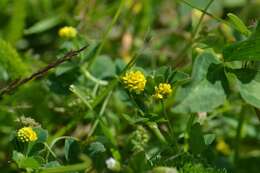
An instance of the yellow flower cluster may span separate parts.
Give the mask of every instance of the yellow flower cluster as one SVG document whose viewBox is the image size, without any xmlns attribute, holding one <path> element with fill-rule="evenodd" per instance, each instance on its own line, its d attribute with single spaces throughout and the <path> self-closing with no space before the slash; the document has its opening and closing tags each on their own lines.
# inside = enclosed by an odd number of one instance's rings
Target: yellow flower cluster
<svg viewBox="0 0 260 173">
<path fill-rule="evenodd" d="M 231 152 L 231 150 L 229 146 L 223 139 L 220 139 L 217 141 L 216 150 L 225 155 L 229 155 Z"/>
<path fill-rule="evenodd" d="M 144 74 L 140 71 L 131 71 L 124 74 L 126 75 L 122 77 L 122 81 L 126 87 L 127 88 L 132 92 L 132 91 L 138 94 L 139 94 L 144 91 L 145 86 L 147 81 L 145 78 Z"/>
<path fill-rule="evenodd" d="M 37 135 L 35 131 L 30 127 L 24 127 L 20 129 L 19 129 L 17 133 L 18 140 L 20 140 L 22 142 L 32 142 L 37 140 Z"/>
<path fill-rule="evenodd" d="M 77 33 L 77 31 L 74 27 L 68 26 L 64 26 L 66 27 L 61 28 L 58 33 L 60 37 L 67 38 L 72 38 L 76 37 Z"/>
<path fill-rule="evenodd" d="M 172 89 L 170 84 L 166 83 L 160 83 L 158 87 L 157 85 L 155 88 L 155 94 L 152 96 L 156 99 L 160 99 L 158 100 L 166 98 L 168 96 L 172 93 Z"/>
</svg>

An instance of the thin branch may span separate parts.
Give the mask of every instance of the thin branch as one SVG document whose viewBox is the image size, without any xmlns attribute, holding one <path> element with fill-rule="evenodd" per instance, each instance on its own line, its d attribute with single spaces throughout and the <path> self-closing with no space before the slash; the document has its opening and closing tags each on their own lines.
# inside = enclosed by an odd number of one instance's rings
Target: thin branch
<svg viewBox="0 0 260 173">
<path fill-rule="evenodd" d="M 0 99 L 1 99 L 3 95 L 7 94 L 13 91 L 22 85 L 30 81 L 38 78 L 42 76 L 48 72 L 50 70 L 65 62 L 70 60 L 74 57 L 76 56 L 81 52 L 86 49 L 87 46 L 85 46 L 81 48 L 81 49 L 73 51 L 70 51 L 67 53 L 61 58 L 52 63 L 47 65 L 47 66 L 32 74 L 28 77 L 21 79 L 17 79 L 12 82 L 7 86 L 0 91 Z"/>
</svg>

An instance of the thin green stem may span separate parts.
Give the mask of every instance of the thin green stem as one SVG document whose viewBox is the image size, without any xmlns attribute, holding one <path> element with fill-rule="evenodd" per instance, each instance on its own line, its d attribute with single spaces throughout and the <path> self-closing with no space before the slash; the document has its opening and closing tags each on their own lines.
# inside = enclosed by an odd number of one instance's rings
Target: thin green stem
<svg viewBox="0 0 260 173">
<path fill-rule="evenodd" d="M 52 151 L 51 147 L 48 147 L 50 146 L 46 143 L 43 143 L 47 149 L 48 152 L 47 153 L 45 159 L 47 164 L 49 155 L 51 152 L 52 157 L 53 156 L 56 160 L 57 158 L 56 154 Z"/>
<path fill-rule="evenodd" d="M 239 158 L 239 149 L 241 138 L 242 128 L 244 123 L 245 117 L 245 111 L 241 110 L 243 111 L 240 114 L 239 120 L 238 121 L 238 125 L 236 131 L 236 140 L 235 151 L 235 155 L 234 157 L 236 165 L 237 165 Z"/>
<path fill-rule="evenodd" d="M 125 0 L 121 0 L 120 4 L 112 20 L 104 34 L 103 37 L 102 41 L 94 55 L 90 60 L 88 63 L 87 68 L 88 69 L 89 69 L 95 60 L 98 55 L 99 55 L 101 51 L 104 46 L 104 45 L 107 40 L 109 34 L 112 29 L 112 28 L 115 24 L 116 23 L 121 12 L 124 6 L 124 4 Z"/>
<path fill-rule="evenodd" d="M 163 115 L 165 118 L 166 119 L 169 130 L 170 138 L 177 150 L 178 148 L 178 144 L 176 138 L 177 137 L 173 135 L 175 134 L 172 126 L 170 122 L 170 119 L 166 111 L 165 105 L 164 101 L 161 101 L 162 111 L 163 111 Z"/>
<path fill-rule="evenodd" d="M 150 122 L 146 123 L 146 124 L 153 132 L 159 140 L 161 143 L 168 144 L 168 143 L 163 135 L 159 129 L 157 124 L 154 122 Z"/>
<path fill-rule="evenodd" d="M 88 140 L 91 136 L 92 136 L 96 129 L 101 117 L 104 113 L 107 106 L 109 100 L 112 94 L 112 90 L 106 98 L 105 101 L 104 101 L 100 111 L 97 118 L 96 118 L 92 127 L 91 128 L 87 137 L 87 142 Z"/>
<path fill-rule="evenodd" d="M 59 173 L 70 172 L 74 172 L 83 170 L 87 171 L 88 169 L 88 172 L 91 168 L 91 162 L 90 160 L 88 161 L 83 163 L 71 165 L 63 166 L 61 166 L 53 168 L 45 168 L 41 171 L 39 172 L 42 173 Z"/>
<path fill-rule="evenodd" d="M 201 25 L 203 20 L 206 13 L 205 13 L 208 9 L 213 2 L 215 0 L 211 0 L 207 5 L 205 8 L 205 12 L 204 11 L 199 20 L 199 21 L 194 30 L 192 33 L 192 37 L 190 38 L 192 38 L 192 42 L 195 40 L 199 31 L 199 29 Z"/>
<path fill-rule="evenodd" d="M 181 0 L 181 2 L 183 2 L 191 7 L 199 10 L 203 12 L 203 13 L 200 18 L 198 23 L 195 27 L 194 31 L 192 32 L 190 41 L 187 43 L 185 47 L 181 50 L 179 54 L 178 54 L 176 59 L 180 59 L 187 50 L 192 46 L 194 41 L 196 38 L 199 31 L 200 26 L 202 23 L 203 19 L 206 13 L 208 16 L 208 12 L 207 11 L 210 6 L 213 2 L 215 0 L 211 0 L 207 5 L 204 10 L 199 9 L 191 4 L 185 1 L 186 0 Z M 178 63 L 174 66 L 178 66 L 180 62 L 176 62 Z"/>
<path fill-rule="evenodd" d="M 186 143 L 188 147 L 189 132 L 190 134 L 191 128 L 196 117 L 197 116 L 193 113 L 194 114 L 191 114 L 186 126 L 186 130 L 184 135 L 185 145 Z M 187 150 L 189 149 L 187 148 L 186 148 Z"/>
<path fill-rule="evenodd" d="M 201 9 L 195 6 L 189 2 L 188 2 L 185 0 L 180 0 L 178 1 L 184 3 L 192 8 L 196 9 L 207 15 L 216 20 L 220 22 L 224 23 L 228 25 L 229 25 L 231 24 L 226 21 L 208 12 L 206 11 L 208 10 L 202 9 Z"/>
<path fill-rule="evenodd" d="M 60 137 L 59 137 L 52 141 L 52 144 L 51 142 L 50 146 L 46 143 L 44 143 L 44 144 L 48 150 L 47 154 L 46 155 L 46 161 L 48 161 L 49 154 L 51 153 L 53 156 L 53 157 L 57 159 L 57 158 L 56 154 L 52 151 L 52 149 L 57 142 L 64 139 L 73 139 L 77 141 L 78 141 L 80 140 L 76 138 L 71 136 L 62 136 Z"/>
<path fill-rule="evenodd" d="M 163 101 L 161 101 L 161 105 L 163 113 L 164 118 L 166 119 L 169 131 L 170 137 L 173 138 L 174 138 L 174 132 L 172 127 L 170 121 L 168 114 L 167 115 L 165 105 Z"/>
</svg>

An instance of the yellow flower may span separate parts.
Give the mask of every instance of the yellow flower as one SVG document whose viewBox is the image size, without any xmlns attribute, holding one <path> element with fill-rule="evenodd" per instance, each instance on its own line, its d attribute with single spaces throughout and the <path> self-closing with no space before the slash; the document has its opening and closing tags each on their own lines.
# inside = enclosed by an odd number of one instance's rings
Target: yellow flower
<svg viewBox="0 0 260 173">
<path fill-rule="evenodd" d="M 156 99 L 163 99 L 170 95 L 172 93 L 172 89 L 170 84 L 166 83 L 160 83 L 158 87 L 157 85 L 155 88 L 155 94 L 152 96 Z"/>
<path fill-rule="evenodd" d="M 64 26 L 66 27 L 61 28 L 58 33 L 60 37 L 67 38 L 72 38 L 76 37 L 77 33 L 77 31 L 74 27 L 68 26 Z"/>
<path fill-rule="evenodd" d="M 217 141 L 216 150 L 225 155 L 229 155 L 231 152 L 231 150 L 229 146 L 223 139 L 220 139 Z"/>
<path fill-rule="evenodd" d="M 138 94 L 139 94 L 144 91 L 145 86 L 147 81 L 146 80 L 144 74 L 140 71 L 129 71 L 131 72 L 127 72 L 122 78 L 122 81 L 126 87 L 127 88 L 132 92 L 132 91 Z"/>
<path fill-rule="evenodd" d="M 19 129 L 17 133 L 17 135 L 18 139 L 22 142 L 32 142 L 37 140 L 37 135 L 35 131 L 30 127 L 24 127 L 20 129 Z"/>
</svg>

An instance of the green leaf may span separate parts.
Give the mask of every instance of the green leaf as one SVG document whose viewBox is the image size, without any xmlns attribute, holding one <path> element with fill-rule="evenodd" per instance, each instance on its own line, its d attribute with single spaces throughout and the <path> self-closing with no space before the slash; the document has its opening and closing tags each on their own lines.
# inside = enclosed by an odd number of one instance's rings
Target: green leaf
<svg viewBox="0 0 260 173">
<path fill-rule="evenodd" d="M 240 32 L 246 36 L 250 36 L 251 32 L 246 26 L 243 22 L 239 17 L 232 13 L 228 13 L 227 15 L 229 18 L 231 23 L 235 28 L 236 29 Z"/>
<path fill-rule="evenodd" d="M 233 71 L 236 76 L 239 86 L 239 90 L 242 97 L 247 103 L 256 107 L 260 109 L 260 72 L 250 69 L 238 69 L 240 70 Z"/>
<path fill-rule="evenodd" d="M 19 168 L 28 168 L 35 169 L 39 168 L 40 165 L 37 160 L 36 160 L 32 157 L 25 157 L 22 153 L 15 151 L 13 151 L 12 159 L 16 162 Z"/>
<path fill-rule="evenodd" d="M 66 139 L 65 142 L 64 151 L 66 160 L 70 162 L 70 163 L 74 163 L 78 161 L 78 157 L 80 154 L 80 147 L 78 142 L 73 139 L 69 138 L 71 139 Z"/>
<path fill-rule="evenodd" d="M 92 143 L 91 143 L 89 147 L 90 155 L 92 156 L 96 154 L 105 152 L 106 150 L 106 149 L 102 143 L 100 142 L 94 142 Z"/>
<path fill-rule="evenodd" d="M 174 71 L 169 78 L 169 82 L 173 84 L 174 85 L 180 85 L 185 83 L 189 81 L 190 80 L 190 76 L 187 74 L 183 72 L 179 71 Z"/>
<path fill-rule="evenodd" d="M 106 56 L 98 56 L 95 60 L 90 69 L 91 74 L 96 77 L 100 79 L 102 79 L 108 77 L 114 76 L 116 73 L 116 69 L 114 63 L 110 57 Z"/>
<path fill-rule="evenodd" d="M 177 89 L 176 94 L 176 99 L 177 105 L 173 109 L 174 112 L 179 113 L 206 112 L 209 112 L 224 103 L 226 97 L 225 92 L 223 88 L 223 79 L 219 78 L 219 73 L 225 69 L 219 67 L 221 65 L 212 52 L 207 51 L 202 54 L 198 57 L 196 59 L 194 64 L 192 73 L 191 82 L 183 87 Z"/>
<path fill-rule="evenodd" d="M 27 35 L 39 33 L 43 32 L 52 28 L 56 26 L 62 21 L 60 16 L 55 16 L 53 17 L 49 17 L 46 19 L 44 19 L 36 23 L 32 26 L 24 31 L 25 34 Z"/>
<path fill-rule="evenodd" d="M 44 129 L 40 128 L 34 128 L 35 132 L 36 131 L 38 139 L 37 138 L 37 142 L 39 142 L 43 143 L 47 141 L 48 135 L 48 131 Z"/>
<path fill-rule="evenodd" d="M 242 61 L 246 60 L 255 61 L 259 61 L 260 59 L 260 24 L 258 24 L 256 28 L 254 33 L 252 34 L 250 38 L 244 41 L 232 44 L 231 45 L 224 48 L 223 52 L 224 60 L 227 61 Z"/>
<path fill-rule="evenodd" d="M 205 135 L 204 136 L 204 141 L 206 145 L 208 145 L 212 144 L 216 137 L 216 135 L 214 134 L 207 134 Z"/>
<path fill-rule="evenodd" d="M 190 136 L 189 141 L 190 148 L 192 153 L 194 154 L 198 154 L 202 152 L 206 149 L 206 144 L 205 144 L 203 135 L 201 125 L 199 123 L 195 123 L 197 124 L 194 124 L 191 128 L 189 135 Z"/>
</svg>

